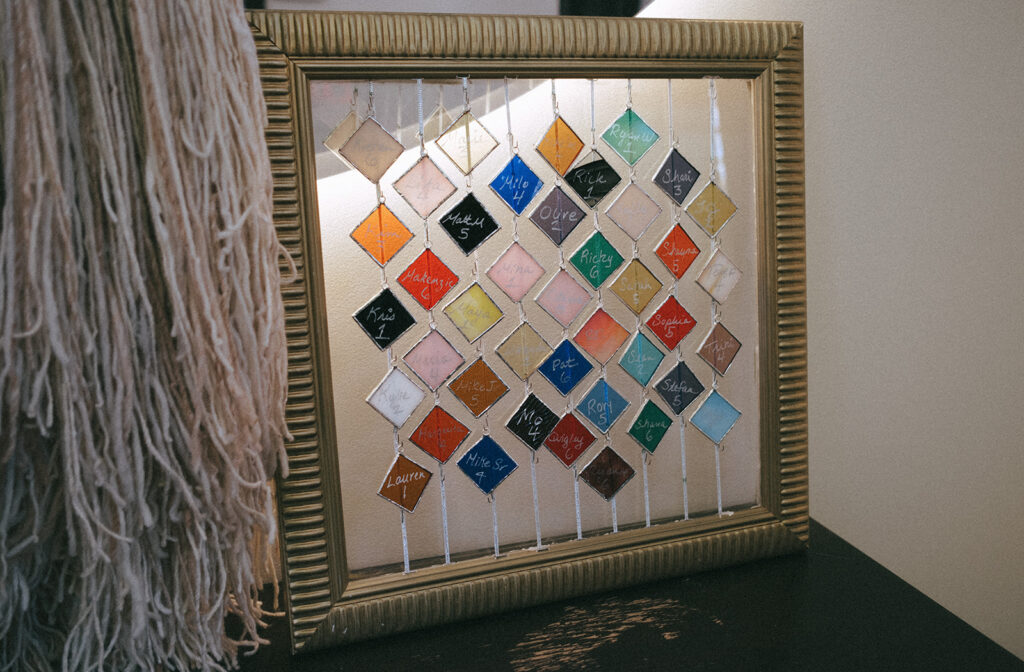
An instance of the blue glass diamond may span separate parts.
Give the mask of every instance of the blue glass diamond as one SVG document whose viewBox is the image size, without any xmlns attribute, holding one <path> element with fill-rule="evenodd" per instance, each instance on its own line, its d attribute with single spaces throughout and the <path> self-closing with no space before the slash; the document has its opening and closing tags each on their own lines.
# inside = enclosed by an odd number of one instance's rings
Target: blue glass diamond
<svg viewBox="0 0 1024 672">
<path fill-rule="evenodd" d="M 525 163 L 517 154 L 510 160 L 489 185 L 495 192 L 517 215 L 522 213 L 530 202 L 542 188 L 543 184 L 541 180 Z"/>
<path fill-rule="evenodd" d="M 538 370 L 564 397 L 592 370 L 593 366 L 585 356 L 568 340 L 563 340 L 554 351 L 541 365 Z"/>
<path fill-rule="evenodd" d="M 577 405 L 577 412 L 589 421 L 603 433 L 607 433 L 610 428 L 630 403 L 604 380 L 600 379 Z"/>
<path fill-rule="evenodd" d="M 512 473 L 518 466 L 515 460 L 507 453 L 490 436 L 484 435 L 457 463 L 458 467 L 477 485 L 484 494 L 490 495 L 500 483 Z"/>
<path fill-rule="evenodd" d="M 716 391 L 712 391 L 690 419 L 692 424 L 716 444 L 719 444 L 741 415 L 739 411 L 727 401 Z"/>
<path fill-rule="evenodd" d="M 647 385 L 665 356 L 657 346 L 642 333 L 638 333 L 629 345 L 619 361 L 620 366 L 641 385 Z"/>
</svg>

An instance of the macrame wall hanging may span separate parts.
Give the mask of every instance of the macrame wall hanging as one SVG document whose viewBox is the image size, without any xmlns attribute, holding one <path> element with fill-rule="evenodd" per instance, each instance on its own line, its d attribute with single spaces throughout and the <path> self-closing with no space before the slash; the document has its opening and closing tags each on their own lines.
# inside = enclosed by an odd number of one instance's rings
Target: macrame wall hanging
<svg viewBox="0 0 1024 672">
<path fill-rule="evenodd" d="M 271 576 L 269 543 L 276 535 L 269 479 L 281 461 L 287 367 L 279 266 L 282 255 L 271 221 L 271 174 L 264 137 L 265 115 L 252 36 L 239 4 L 201 0 L 24 2 L 2 2 L 3 192 L 0 249 L 0 670 L 86 670 L 221 669 L 232 664 L 239 647 L 256 645 L 262 609 L 254 591 Z M 241 640 L 227 637 L 224 618 L 232 613 L 241 621 Z"/>
<path fill-rule="evenodd" d="M 446 81 L 313 82 L 313 124 L 330 153 L 317 160 L 317 182 L 344 510 L 347 564 L 351 577 L 401 572 L 488 555 L 542 551 L 552 545 L 693 516 L 723 516 L 758 499 L 757 385 L 754 357 L 741 355 L 739 337 L 757 338 L 757 293 L 749 287 L 730 299 L 730 327 L 725 329 L 722 306 L 742 275 L 722 249 L 733 245 L 739 265 L 756 265 L 752 217 L 725 228 L 739 210 L 725 194 L 725 160 L 736 166 L 736 192 L 753 204 L 751 102 L 745 82 L 726 82 L 731 147 L 724 149 L 716 80 L 473 80 L 464 77 Z M 424 102 L 437 91 L 439 105 L 427 116 Z M 367 108 L 369 116 L 361 122 L 350 110 Z M 751 409 L 749 422 L 739 421 L 740 408 Z M 459 467 L 454 477 L 444 472 L 452 460 Z M 385 350 L 383 370 L 371 363 Z M 381 496 L 400 510 L 395 518 Z M 733 450 L 723 453 L 726 432 Z"/>
</svg>

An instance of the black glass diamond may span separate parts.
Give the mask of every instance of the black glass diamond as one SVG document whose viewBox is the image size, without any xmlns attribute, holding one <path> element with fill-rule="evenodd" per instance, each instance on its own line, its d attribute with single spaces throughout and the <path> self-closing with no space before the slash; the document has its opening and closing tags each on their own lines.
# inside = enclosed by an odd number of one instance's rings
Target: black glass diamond
<svg viewBox="0 0 1024 672">
<path fill-rule="evenodd" d="M 700 175 L 699 171 L 690 164 L 676 149 L 672 150 L 652 180 L 671 198 L 678 204 L 681 204 L 691 190 Z"/>
<path fill-rule="evenodd" d="M 553 412 L 535 395 L 531 394 L 512 416 L 506 425 L 509 430 L 529 447 L 535 450 L 539 448 L 558 422 L 559 417 Z"/>
<path fill-rule="evenodd" d="M 362 308 L 354 315 L 355 319 L 380 349 L 386 348 L 415 323 L 415 319 L 390 290 L 386 289 Z"/>
<path fill-rule="evenodd" d="M 592 208 L 611 191 L 621 181 L 620 177 L 601 155 L 595 151 L 591 151 L 588 155 L 578 162 L 565 176 L 566 183 Z"/>
<path fill-rule="evenodd" d="M 680 362 L 657 384 L 656 389 L 659 394 L 671 408 L 675 414 L 679 414 L 703 392 L 705 388 L 685 363 Z"/>
<path fill-rule="evenodd" d="M 499 229 L 499 225 L 473 194 L 469 194 L 453 208 L 440 218 L 439 223 L 461 249 L 467 255 Z"/>
</svg>

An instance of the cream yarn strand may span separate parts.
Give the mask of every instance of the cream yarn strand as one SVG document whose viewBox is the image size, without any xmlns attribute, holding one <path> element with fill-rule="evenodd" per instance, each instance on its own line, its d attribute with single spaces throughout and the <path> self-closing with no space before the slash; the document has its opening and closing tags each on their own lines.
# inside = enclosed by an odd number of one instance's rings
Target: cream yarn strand
<svg viewBox="0 0 1024 672">
<path fill-rule="evenodd" d="M 233 664 L 239 645 L 256 645 L 262 609 L 254 594 L 266 574 L 276 530 L 268 479 L 284 460 L 286 359 L 279 265 L 283 255 L 272 226 L 271 177 L 263 132 L 266 120 L 251 33 L 237 3 L 203 0 L 2 0 L 3 200 L 0 222 L 0 670 L 80 670 L 223 669 Z M 228 613 L 242 621 L 242 641 L 230 640 L 223 627 Z"/>
</svg>

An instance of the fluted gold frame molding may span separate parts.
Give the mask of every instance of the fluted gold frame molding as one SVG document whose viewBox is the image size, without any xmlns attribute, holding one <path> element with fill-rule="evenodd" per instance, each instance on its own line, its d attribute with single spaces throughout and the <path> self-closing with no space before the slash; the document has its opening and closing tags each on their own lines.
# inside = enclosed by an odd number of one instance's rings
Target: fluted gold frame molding
<svg viewBox="0 0 1024 672">
<path fill-rule="evenodd" d="M 291 475 L 278 483 L 285 585 L 294 651 L 306 651 L 795 551 L 806 546 L 808 526 L 806 316 L 802 25 L 797 23 L 534 17 L 251 12 L 269 118 L 267 136 L 274 175 L 275 221 L 280 238 L 298 266 L 297 280 L 284 288 L 290 361 L 288 419 L 293 438 L 287 447 Z M 759 375 L 761 414 L 761 505 L 729 517 L 710 517 L 631 530 L 559 545 L 543 553 L 488 557 L 396 575 L 350 580 L 347 572 L 322 281 L 316 271 L 320 258 L 308 81 L 312 80 L 457 76 L 689 77 L 709 75 L 750 79 L 755 87 L 756 164 L 759 199 Z"/>
</svg>

